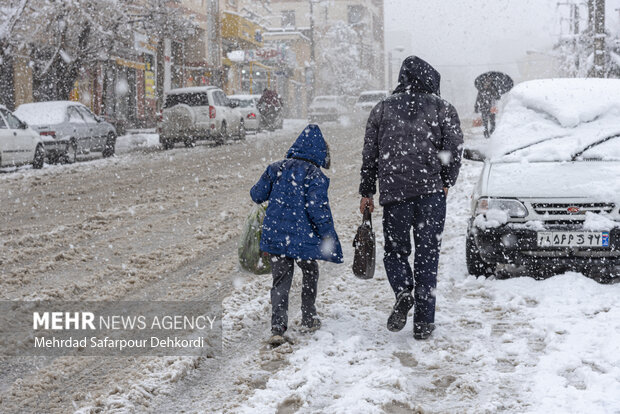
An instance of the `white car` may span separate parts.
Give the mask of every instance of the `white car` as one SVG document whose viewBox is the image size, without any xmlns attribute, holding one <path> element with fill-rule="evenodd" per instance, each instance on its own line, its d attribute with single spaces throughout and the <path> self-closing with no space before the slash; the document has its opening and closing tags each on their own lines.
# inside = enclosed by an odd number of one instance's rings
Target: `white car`
<svg viewBox="0 0 620 414">
<path fill-rule="evenodd" d="M 322 121 L 338 121 L 340 117 L 346 115 L 348 111 L 347 110 L 346 98 L 343 96 L 328 95 L 324 96 L 316 96 L 310 105 L 308 111 L 309 122 L 314 123 Z"/>
<path fill-rule="evenodd" d="M 213 86 L 172 89 L 166 93 L 164 105 L 158 127 L 158 132 L 160 136 L 160 142 L 164 149 L 171 149 L 176 142 L 182 142 L 188 147 L 194 146 L 197 140 L 213 139 L 218 143 L 222 143 L 227 139 L 235 135 L 241 139 L 245 138 L 245 122 L 242 115 L 236 108 L 236 104 L 230 101 L 221 89 Z"/>
<path fill-rule="evenodd" d="M 604 79 L 550 79 L 525 82 L 516 86 L 503 100 L 503 112 L 496 131 L 484 149 L 466 149 L 465 157 L 471 159 L 485 158 L 482 172 L 472 197 L 472 211 L 466 242 L 466 259 L 469 273 L 475 275 L 495 274 L 505 276 L 527 272 L 535 277 L 545 277 L 568 270 L 580 271 L 602 283 L 620 279 L 620 80 Z"/>
<path fill-rule="evenodd" d="M 261 95 L 243 95 L 239 94 L 237 95 L 229 95 L 228 98 L 233 102 L 238 104 L 237 108 L 244 118 L 244 126 L 247 131 L 260 131 L 261 115 L 257 108 L 257 105 Z"/>
<path fill-rule="evenodd" d="M 378 103 L 389 95 L 386 90 L 375 90 L 373 91 L 366 91 L 362 92 L 353 107 L 354 114 L 362 116 L 368 116 L 370 112 L 374 107 Z"/>
<path fill-rule="evenodd" d="M 43 138 L 15 116 L 5 106 L 0 106 L 0 167 L 15 166 L 30 164 L 37 169 L 42 168 L 44 163 L 46 153 Z"/>
</svg>

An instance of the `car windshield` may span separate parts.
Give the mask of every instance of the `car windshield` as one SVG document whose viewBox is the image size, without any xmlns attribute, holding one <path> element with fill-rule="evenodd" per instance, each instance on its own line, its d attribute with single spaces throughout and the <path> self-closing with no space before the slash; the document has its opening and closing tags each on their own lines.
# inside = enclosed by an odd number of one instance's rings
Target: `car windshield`
<svg viewBox="0 0 620 414">
<path fill-rule="evenodd" d="M 177 105 L 181 104 L 185 104 L 191 107 L 200 106 L 209 106 L 208 95 L 205 91 L 201 93 L 187 93 L 171 94 L 166 96 L 164 108 L 170 108 Z"/>
<path fill-rule="evenodd" d="M 379 93 L 375 94 L 364 94 L 360 96 L 357 102 L 360 103 L 378 102 L 382 100 L 385 96 L 386 95 L 382 93 Z"/>
<path fill-rule="evenodd" d="M 316 105 L 335 105 L 337 100 L 336 97 L 318 97 L 313 100 L 313 104 Z"/>
<path fill-rule="evenodd" d="M 613 135 L 605 138 L 594 140 L 580 139 L 576 140 L 566 136 L 553 137 L 529 144 L 519 148 L 510 151 L 505 154 L 494 162 L 513 162 L 528 161 L 532 162 L 541 161 L 591 161 L 595 160 L 606 161 L 616 161 L 620 160 L 620 135 Z"/>
<path fill-rule="evenodd" d="M 230 98 L 230 101 L 233 102 L 238 103 L 238 105 L 240 108 L 244 108 L 253 107 L 254 105 L 254 101 L 251 99 L 244 99 Z"/>
</svg>

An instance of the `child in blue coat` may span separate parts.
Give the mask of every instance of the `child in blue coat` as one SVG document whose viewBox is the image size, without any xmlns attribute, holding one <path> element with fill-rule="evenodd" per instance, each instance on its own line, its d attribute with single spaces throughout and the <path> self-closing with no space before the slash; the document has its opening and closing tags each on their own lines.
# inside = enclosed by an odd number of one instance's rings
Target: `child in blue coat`
<svg viewBox="0 0 620 414">
<path fill-rule="evenodd" d="M 318 126 L 310 124 L 306 127 L 288 151 L 285 159 L 269 165 L 259 180 L 250 191 L 252 199 L 255 203 L 269 202 L 264 220 L 260 245 L 261 250 L 271 254 L 272 264 L 273 285 L 271 291 L 272 313 L 272 336 L 269 342 L 276 346 L 284 342 L 283 335 L 287 328 L 288 320 L 288 298 L 296 260 L 303 273 L 302 296 L 302 329 L 315 330 L 320 327 L 320 321 L 317 316 L 315 303 L 319 273 L 317 259 L 338 263 L 342 262 L 342 250 L 334 226 L 328 199 L 329 180 L 320 168 L 330 168 L 330 158 L 329 149 Z"/>
</svg>

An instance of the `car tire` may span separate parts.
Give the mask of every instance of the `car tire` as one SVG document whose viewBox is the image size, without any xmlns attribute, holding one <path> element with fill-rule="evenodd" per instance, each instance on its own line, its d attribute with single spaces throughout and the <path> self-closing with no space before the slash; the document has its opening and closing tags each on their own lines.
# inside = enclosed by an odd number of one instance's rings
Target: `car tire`
<svg viewBox="0 0 620 414">
<path fill-rule="evenodd" d="M 109 134 L 108 134 L 102 154 L 103 158 L 108 158 L 114 155 L 115 153 L 116 135 L 112 133 L 111 133 Z"/>
<path fill-rule="evenodd" d="M 38 145 L 35 150 L 34 156 L 32 164 L 33 169 L 40 169 L 43 167 L 45 159 L 45 151 L 42 145 Z"/>
<path fill-rule="evenodd" d="M 76 162 L 77 156 L 77 145 L 75 141 L 71 140 L 69 144 L 67 146 L 65 153 L 63 157 L 63 162 L 67 164 L 71 164 Z"/>
<path fill-rule="evenodd" d="M 193 136 L 189 136 L 184 140 L 184 144 L 186 148 L 192 148 L 196 146 L 196 138 Z"/>
<path fill-rule="evenodd" d="M 492 272 L 490 268 L 490 265 L 483 261 L 481 257 L 472 235 L 468 235 L 466 241 L 466 261 L 467 269 L 469 274 L 475 276 L 490 276 Z"/>
<path fill-rule="evenodd" d="M 222 122 L 220 129 L 220 133 L 218 135 L 216 139 L 216 144 L 220 145 L 224 144 L 228 137 L 228 134 L 226 122 Z"/>
<path fill-rule="evenodd" d="M 170 139 L 165 138 L 161 138 L 160 141 L 161 145 L 164 150 L 169 150 L 173 148 L 174 148 L 174 141 Z"/>
<path fill-rule="evenodd" d="M 247 132 L 245 128 L 244 121 L 245 120 L 241 119 L 240 122 L 238 138 L 241 140 L 245 140 L 246 136 L 246 132 Z"/>
</svg>

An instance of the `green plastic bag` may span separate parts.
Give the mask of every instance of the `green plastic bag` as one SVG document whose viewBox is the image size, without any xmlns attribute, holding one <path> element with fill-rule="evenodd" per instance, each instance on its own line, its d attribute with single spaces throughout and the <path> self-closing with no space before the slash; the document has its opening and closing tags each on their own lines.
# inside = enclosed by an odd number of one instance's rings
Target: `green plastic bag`
<svg viewBox="0 0 620 414">
<path fill-rule="evenodd" d="M 257 205 L 253 207 L 245 223 L 238 246 L 238 250 L 239 262 L 242 268 L 255 274 L 266 274 L 271 272 L 270 254 L 260 251 L 260 241 L 262 233 L 262 226 L 265 215 L 267 203 L 261 205 Z"/>
</svg>

